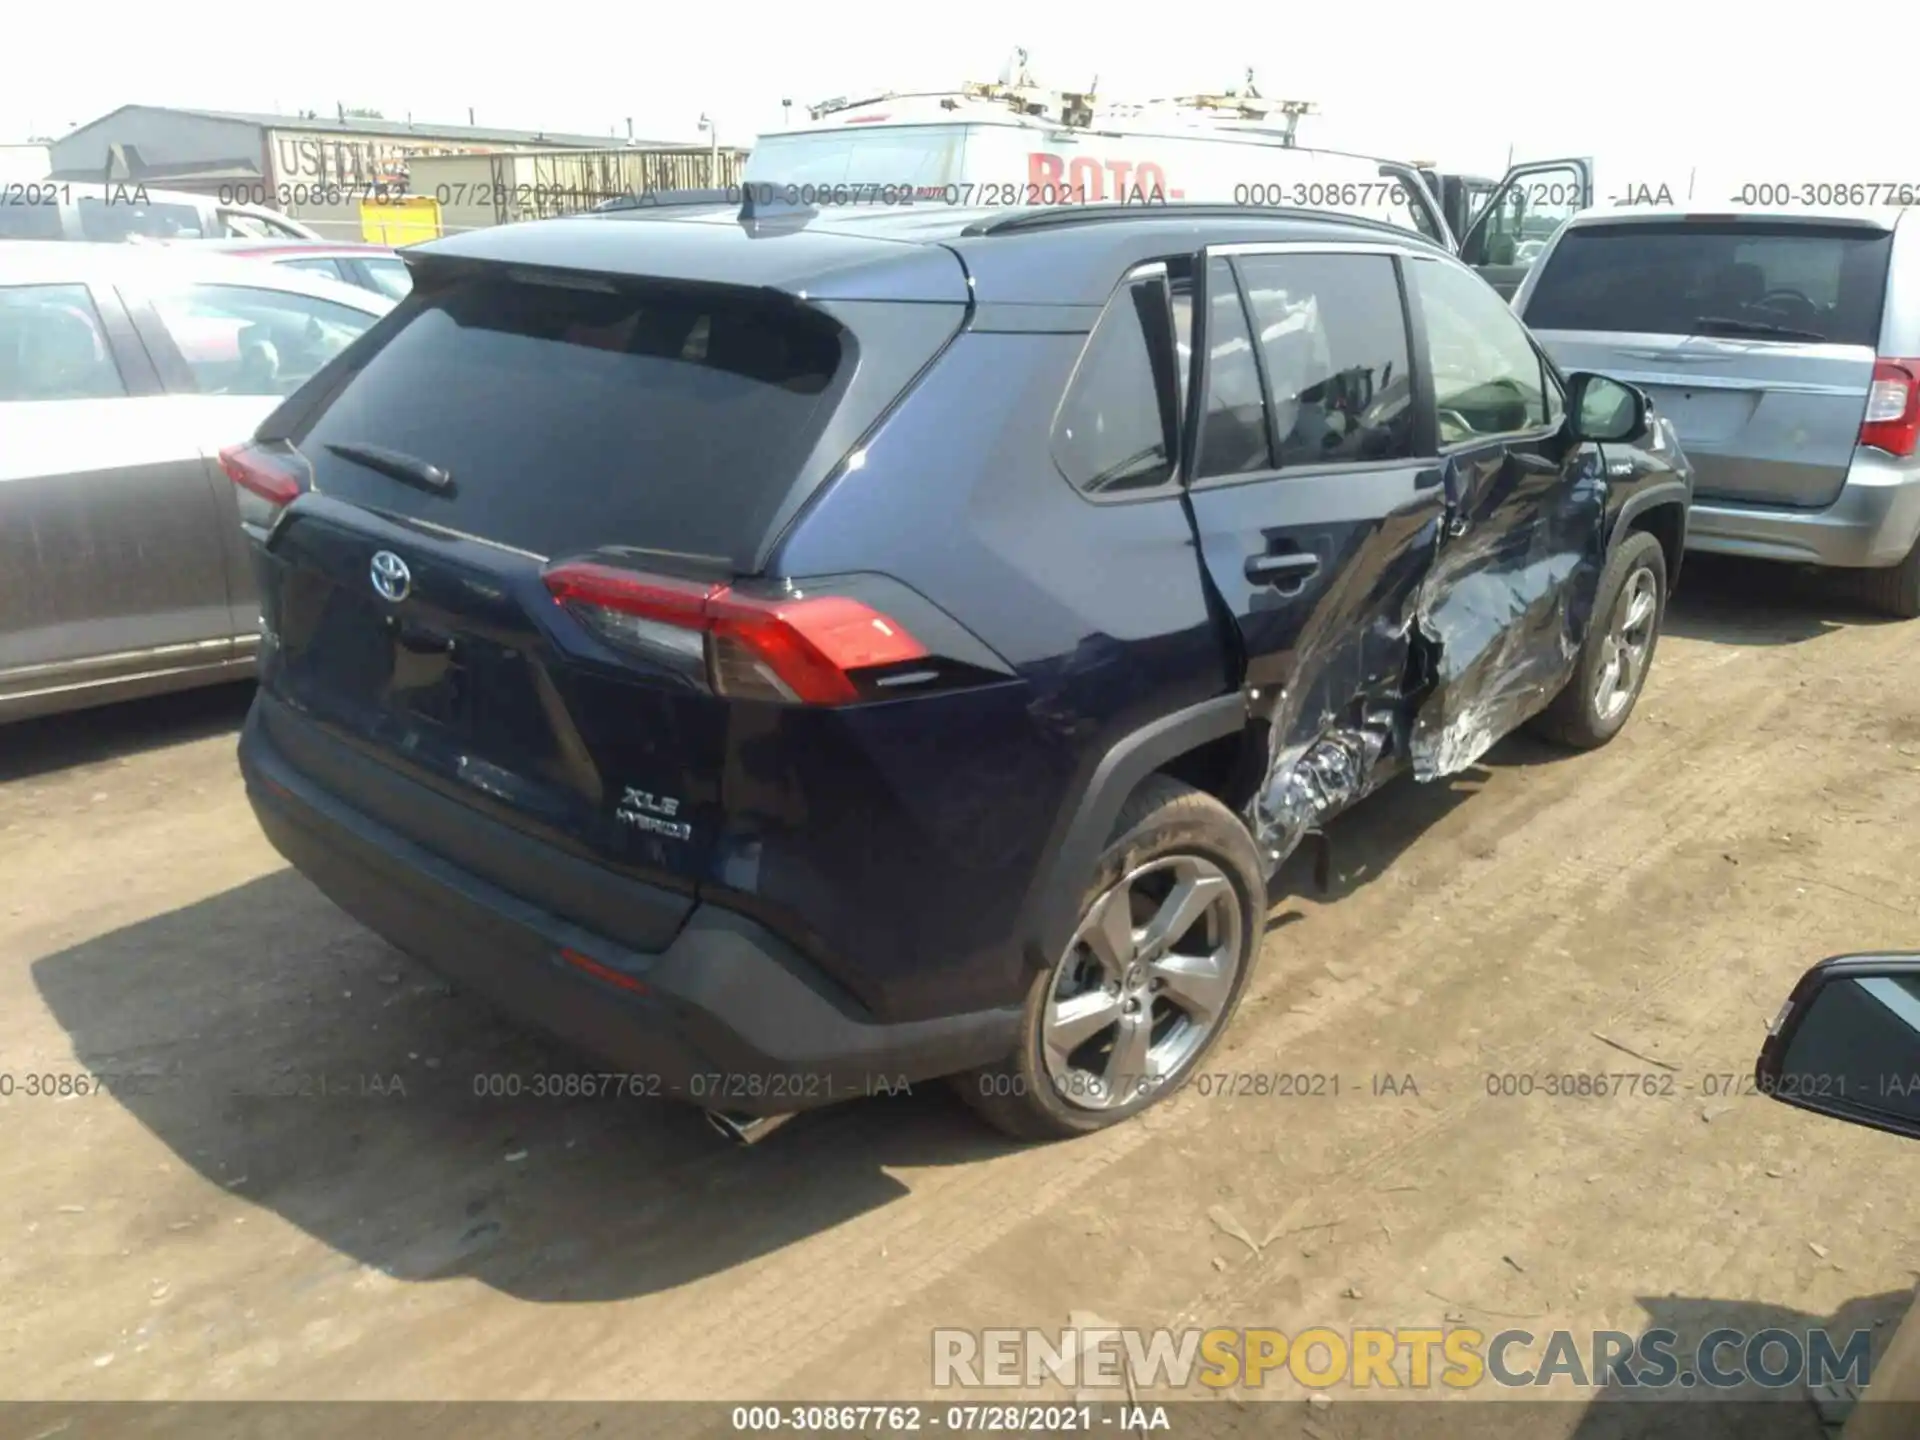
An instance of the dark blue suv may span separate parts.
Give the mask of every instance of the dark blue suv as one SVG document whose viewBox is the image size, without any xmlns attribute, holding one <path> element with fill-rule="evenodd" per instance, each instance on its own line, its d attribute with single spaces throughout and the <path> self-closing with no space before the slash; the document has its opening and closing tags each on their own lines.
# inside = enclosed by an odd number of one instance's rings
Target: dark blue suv
<svg viewBox="0 0 1920 1440">
<path fill-rule="evenodd" d="M 1683 545 L 1691 478 L 1669 426 L 1632 387 L 1557 369 L 1483 280 L 1414 234 L 1320 214 L 1167 206 L 1009 212 L 755 209 L 661 207 L 494 228 L 408 250 L 414 293 L 225 457 L 254 540 L 266 606 L 261 685 L 240 745 L 251 800 L 272 843 L 344 909 L 430 966 L 616 1066 L 623 1089 L 691 1101 L 736 1123 L 946 1075 L 993 1121 L 1021 1137 L 1063 1136 L 1113 1123 L 1177 1088 L 1216 1041 L 1250 982 L 1274 869 L 1333 814 L 1402 769 L 1425 779 L 1460 770 L 1525 721 L 1576 747 L 1602 744 L 1624 725 L 1645 677 Z"/>
</svg>

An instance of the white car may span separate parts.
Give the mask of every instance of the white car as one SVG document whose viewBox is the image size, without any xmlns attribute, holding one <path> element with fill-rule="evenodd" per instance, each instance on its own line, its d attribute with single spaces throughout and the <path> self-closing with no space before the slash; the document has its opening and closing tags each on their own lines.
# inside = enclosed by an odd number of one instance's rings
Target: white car
<svg viewBox="0 0 1920 1440">
<path fill-rule="evenodd" d="M 280 267 L 178 247 L 0 242 L 0 721 L 241 676 L 251 670 L 261 628 L 255 583 L 241 530 L 234 484 L 222 473 L 220 450 L 246 440 L 277 405 L 390 309 L 395 302 L 373 292 Z"/>
<path fill-rule="evenodd" d="M 223 202 L 195 192 L 160 190 L 135 181 L 87 182 L 46 179 L 0 186 L 0 240 L 123 242 L 129 240 L 198 240 L 235 238 L 320 240 L 318 233 L 281 213 L 256 206 Z"/>
</svg>

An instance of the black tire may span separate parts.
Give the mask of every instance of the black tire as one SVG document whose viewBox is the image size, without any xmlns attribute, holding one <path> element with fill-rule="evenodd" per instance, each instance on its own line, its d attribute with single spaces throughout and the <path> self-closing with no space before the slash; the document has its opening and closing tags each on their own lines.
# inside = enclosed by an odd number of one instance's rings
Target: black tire
<svg viewBox="0 0 1920 1440">
<path fill-rule="evenodd" d="M 1667 566 L 1658 538 L 1643 531 L 1625 535 L 1605 565 L 1596 593 L 1592 620 L 1568 684 L 1531 726 L 1539 736 L 1572 749 L 1593 749 L 1607 743 L 1622 729 L 1633 712 L 1653 662 L 1667 601 Z M 1619 607 L 1635 574 L 1649 571 L 1655 588 L 1656 606 L 1645 656 L 1624 707 L 1610 715 L 1600 713 L 1597 689 Z"/>
<path fill-rule="evenodd" d="M 1894 618 L 1905 619 L 1920 618 L 1920 540 L 1901 561 L 1890 567 L 1859 572 L 1858 586 L 1861 598 L 1875 609 Z"/>
<path fill-rule="evenodd" d="M 1158 1083 L 1127 1100 L 1099 1110 L 1073 1104 L 1050 1078 L 1040 1042 L 1047 1004 L 1068 957 L 1061 957 L 1033 979 L 1024 1007 L 1017 1051 L 1001 1064 L 966 1072 L 951 1079 L 965 1101 L 996 1128 L 1021 1141 L 1047 1141 L 1089 1133 L 1129 1119 L 1181 1087 L 1230 1023 L 1251 976 L 1263 936 L 1267 887 L 1255 842 L 1245 823 L 1216 798 L 1167 777 L 1157 775 L 1146 780 L 1120 811 L 1108 844 L 1082 892 L 1080 912 L 1084 918 L 1095 901 L 1126 876 L 1159 858 L 1190 854 L 1212 863 L 1229 881 L 1238 915 L 1239 961 L 1226 1001 L 1196 1050 Z"/>
</svg>

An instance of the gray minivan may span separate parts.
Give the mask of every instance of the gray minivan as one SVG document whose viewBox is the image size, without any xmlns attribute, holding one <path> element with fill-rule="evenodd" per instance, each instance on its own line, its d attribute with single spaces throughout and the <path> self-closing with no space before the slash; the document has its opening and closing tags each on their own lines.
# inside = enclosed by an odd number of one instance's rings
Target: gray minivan
<svg viewBox="0 0 1920 1440">
<path fill-rule="evenodd" d="M 1697 477 L 1687 548 L 1861 571 L 1865 591 L 1876 605 L 1905 619 L 1920 616 L 1920 320 L 1920 217 L 1904 211 L 1782 210 L 1714 214 L 1636 207 L 1584 212 L 1559 230 L 1517 291 L 1512 306 L 1563 369 L 1601 371 L 1640 385 L 1675 425 Z"/>
</svg>

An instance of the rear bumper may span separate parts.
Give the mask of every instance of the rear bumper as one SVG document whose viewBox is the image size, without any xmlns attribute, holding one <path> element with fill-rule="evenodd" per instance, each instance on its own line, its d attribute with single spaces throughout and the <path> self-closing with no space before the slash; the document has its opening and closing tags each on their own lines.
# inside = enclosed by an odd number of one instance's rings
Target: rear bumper
<svg viewBox="0 0 1920 1440">
<path fill-rule="evenodd" d="M 749 1115 L 777 1114 L 880 1092 L 996 1061 L 1013 1050 L 1020 1014 L 1011 1008 L 891 1025 L 854 1015 L 809 979 L 809 964 L 771 931 L 734 912 L 700 904 L 665 950 L 649 954 L 626 948 L 513 896 L 353 809 L 291 765 L 266 733 L 260 713 L 276 701 L 260 696 L 241 736 L 240 763 L 255 814 L 274 847 L 342 909 L 399 948 L 463 986 L 612 1066 L 634 1091 Z M 475 816 L 481 830 L 495 822 Z"/>
<path fill-rule="evenodd" d="M 1819 510 L 1790 510 L 1696 499 L 1692 506 L 1687 541 L 1688 550 L 1843 568 L 1879 568 L 1899 564 L 1920 537 L 1920 463 L 1862 449 L 1857 452 L 1841 493 L 1831 505 Z"/>
</svg>

